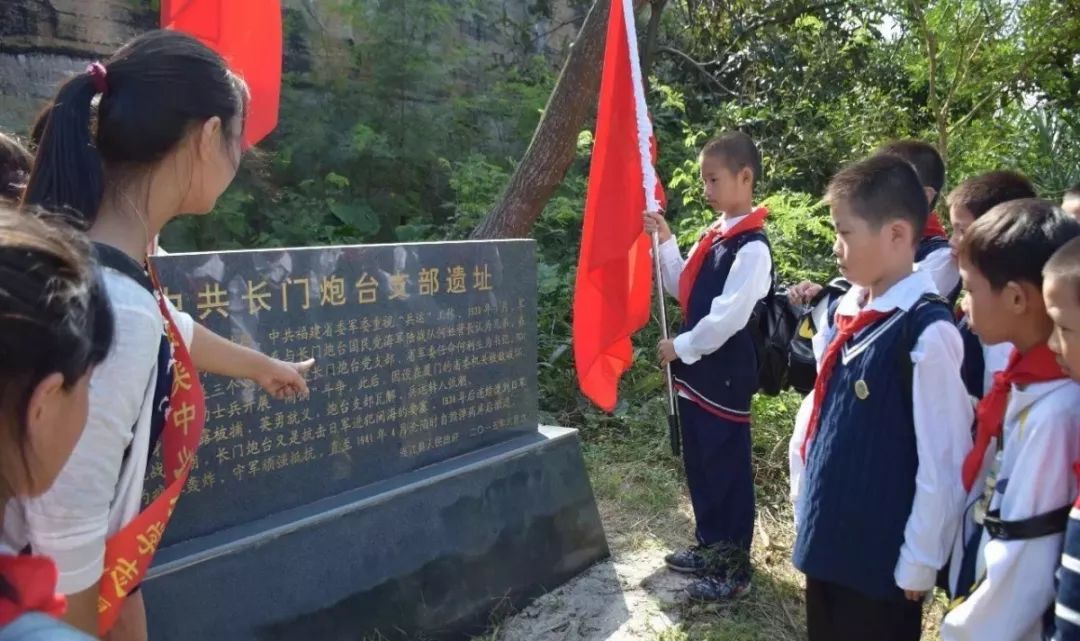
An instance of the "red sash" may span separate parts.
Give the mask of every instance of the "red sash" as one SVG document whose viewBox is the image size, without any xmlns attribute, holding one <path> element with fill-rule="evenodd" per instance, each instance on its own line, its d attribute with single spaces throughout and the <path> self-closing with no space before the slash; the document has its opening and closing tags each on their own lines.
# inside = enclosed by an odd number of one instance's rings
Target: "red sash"
<svg viewBox="0 0 1080 641">
<path fill-rule="evenodd" d="M 115 623 L 124 599 L 144 578 L 189 475 L 205 422 L 205 400 L 200 382 L 188 349 L 173 322 L 152 266 L 149 271 L 164 322 L 166 334 L 172 346 L 174 374 L 169 409 L 161 439 L 163 465 L 167 484 L 160 496 L 118 532 L 106 542 L 104 573 L 101 578 L 98 606 L 100 636 L 104 636 Z"/>
</svg>

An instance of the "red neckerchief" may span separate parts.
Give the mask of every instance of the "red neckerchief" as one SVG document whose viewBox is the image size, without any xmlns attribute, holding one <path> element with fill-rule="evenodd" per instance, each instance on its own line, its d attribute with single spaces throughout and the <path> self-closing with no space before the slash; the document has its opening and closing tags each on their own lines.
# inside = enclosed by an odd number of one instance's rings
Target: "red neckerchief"
<svg viewBox="0 0 1080 641">
<path fill-rule="evenodd" d="M 57 568 L 50 558 L 40 556 L 0 554 L 0 576 L 6 583 L 6 590 L 0 590 L 0 628 L 9 624 L 22 615 L 31 612 L 39 612 L 57 618 L 64 614 L 67 605 L 64 596 L 56 593 L 58 574 Z"/>
<path fill-rule="evenodd" d="M 992 438 L 1001 436 L 1011 385 L 1022 386 L 1066 378 L 1054 355 L 1046 344 L 1042 344 L 1023 354 L 1014 349 L 1005 370 L 994 373 L 992 387 L 979 403 L 976 409 L 976 420 L 977 426 L 974 447 L 968 454 L 964 461 L 962 478 L 966 491 L 971 490 L 982 467 L 984 458 Z"/>
<path fill-rule="evenodd" d="M 936 212 L 931 212 L 924 228 L 923 239 L 927 239 L 939 237 L 942 238 L 947 238 L 948 236 L 939 217 Z"/>
<path fill-rule="evenodd" d="M 711 226 L 705 233 L 691 252 L 679 279 L 679 302 L 685 319 L 688 315 L 690 295 L 694 284 L 708 254 L 715 242 L 726 240 L 744 233 L 761 230 L 769 211 L 764 207 L 759 207 L 744 217 L 741 221 L 725 232 L 721 232 L 718 226 Z"/>
<path fill-rule="evenodd" d="M 844 346 L 852 337 L 862 329 L 876 322 L 892 315 L 893 311 L 885 312 L 869 310 L 860 311 L 855 317 L 837 315 L 836 320 L 836 334 L 828 346 L 823 357 L 820 370 L 815 381 L 812 411 L 808 425 L 806 435 L 801 447 L 800 454 L 805 462 L 809 443 L 817 430 L 821 410 L 828 388 L 829 381 Z"/>
</svg>

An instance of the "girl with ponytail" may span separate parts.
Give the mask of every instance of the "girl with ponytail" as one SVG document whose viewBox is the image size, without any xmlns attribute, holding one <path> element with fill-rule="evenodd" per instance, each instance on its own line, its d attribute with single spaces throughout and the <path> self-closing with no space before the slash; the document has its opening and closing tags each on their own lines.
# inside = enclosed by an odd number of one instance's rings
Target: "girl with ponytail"
<svg viewBox="0 0 1080 641">
<path fill-rule="evenodd" d="M 166 524 L 171 513 L 156 501 L 140 512 L 148 459 L 160 437 L 167 468 L 171 444 L 181 437 L 173 407 L 197 406 L 201 423 L 203 400 L 193 368 L 235 377 L 251 378 L 277 397 L 308 393 L 303 374 L 311 363 L 284 363 L 214 335 L 171 306 L 159 293 L 147 260 L 147 247 L 169 221 L 181 215 L 206 215 L 234 177 L 242 154 L 241 143 L 248 97 L 246 86 L 213 51 L 186 34 L 158 30 L 136 38 L 103 63 L 96 63 L 64 85 L 34 128 L 41 136 L 22 204 L 69 214 L 95 243 L 108 297 L 116 313 L 116 345 L 92 377 L 87 428 L 52 490 L 37 498 L 21 502 L 17 516 L 4 521 L 4 539 L 26 539 L 34 553 L 52 557 L 58 564 L 60 590 L 68 595 L 68 621 L 84 631 L 122 641 L 146 640 L 145 610 L 137 586 L 153 553 L 130 564 L 136 527 L 148 518 Z M 195 390 L 173 382 L 193 380 Z M 178 461 L 176 474 L 187 474 Z"/>
</svg>

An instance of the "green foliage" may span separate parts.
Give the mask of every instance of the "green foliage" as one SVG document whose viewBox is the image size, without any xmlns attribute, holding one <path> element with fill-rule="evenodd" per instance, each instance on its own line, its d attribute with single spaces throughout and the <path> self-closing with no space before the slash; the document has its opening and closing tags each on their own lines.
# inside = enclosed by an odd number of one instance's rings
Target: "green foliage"
<svg viewBox="0 0 1080 641">
<path fill-rule="evenodd" d="M 503 188 L 514 158 L 523 152 L 553 84 L 556 65 L 532 44 L 517 42 L 523 35 L 497 2 L 486 0 L 402 0 L 388 4 L 348 0 L 319 3 L 333 21 L 357 36 L 350 40 L 327 38 L 297 12 L 286 12 L 286 42 L 307 42 L 318 58 L 302 46 L 289 49 L 278 128 L 262 146 L 266 154 L 244 167 L 227 196 L 219 203 L 213 222 L 189 218 L 169 227 L 163 242 L 175 250 L 411 240 L 465 236 Z M 517 18 L 528 22 L 547 9 L 542 2 Z"/>
<path fill-rule="evenodd" d="M 834 170 L 890 138 L 913 135 L 937 142 L 944 122 L 951 183 L 989 168 L 1010 167 L 1029 172 L 1042 191 L 1054 197 L 1080 177 L 1080 123 L 1076 116 L 1078 76 L 1071 66 L 1080 50 L 1080 15 L 1050 0 L 944 0 L 822 3 L 811 0 L 699 0 L 670 4 L 664 16 L 648 96 L 660 151 L 658 168 L 668 195 L 667 215 L 683 249 L 688 248 L 715 217 L 702 200 L 697 151 L 711 137 L 731 128 L 747 131 L 759 142 L 765 167 L 757 198 L 772 210 L 768 225 L 780 278 L 823 280 L 833 275 L 830 224 L 819 197 Z M 561 54 L 537 46 L 539 25 L 556 20 L 558 3 L 545 0 L 513 13 L 494 0 L 404 0 L 392 3 L 349 0 L 319 4 L 352 38 L 327 37 L 298 11 L 286 12 L 287 41 L 309 43 L 290 47 L 279 127 L 221 200 L 213 216 L 185 219 L 169 227 L 163 242 L 169 249 L 216 249 L 465 238 L 497 201 L 528 142 L 554 82 Z M 663 379 L 652 355 L 661 332 L 654 321 L 636 336 L 635 365 L 624 378 L 619 405 L 611 416 L 597 411 L 577 393 L 570 340 L 570 312 L 592 134 L 588 128 L 577 137 L 577 158 L 532 231 L 539 250 L 539 376 L 544 420 L 583 427 L 594 436 L 661 424 Z M 928 55 L 928 34 L 934 40 L 934 73 Z M 571 2 L 571 10 L 583 11 L 589 2 Z"/>
</svg>

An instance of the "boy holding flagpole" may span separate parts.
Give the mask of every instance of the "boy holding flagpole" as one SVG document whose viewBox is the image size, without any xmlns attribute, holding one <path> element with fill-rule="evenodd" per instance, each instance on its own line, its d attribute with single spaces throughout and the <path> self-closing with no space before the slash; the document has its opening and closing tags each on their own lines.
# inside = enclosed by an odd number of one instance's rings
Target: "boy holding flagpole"
<svg viewBox="0 0 1080 641">
<path fill-rule="evenodd" d="M 673 339 L 661 339 L 657 349 L 662 365 L 670 365 L 679 396 L 678 403 L 682 429 L 684 462 L 696 524 L 696 545 L 667 555 L 665 562 L 673 571 L 696 574 L 701 578 L 687 589 L 693 600 L 724 601 L 744 596 L 750 589 L 751 570 L 749 557 L 755 514 L 750 431 L 751 400 L 758 387 L 757 357 L 749 325 L 754 308 L 769 292 L 773 270 L 771 249 L 763 228 L 767 209 L 753 206 L 753 188 L 761 173 L 761 157 L 750 136 L 734 131 L 709 142 L 700 154 L 701 173 L 706 200 L 720 218 L 709 227 L 684 262 L 668 225 L 657 211 L 645 213 L 645 232 L 659 234 L 663 282 L 669 294 L 677 297 L 683 312 L 683 330 Z"/>
</svg>

